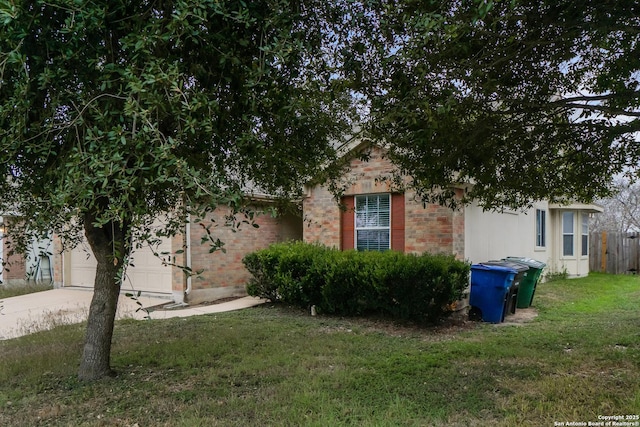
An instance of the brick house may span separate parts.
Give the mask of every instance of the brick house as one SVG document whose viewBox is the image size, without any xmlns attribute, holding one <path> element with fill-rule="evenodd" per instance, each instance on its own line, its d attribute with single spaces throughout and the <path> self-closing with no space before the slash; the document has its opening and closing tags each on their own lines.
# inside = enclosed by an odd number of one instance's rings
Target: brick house
<svg viewBox="0 0 640 427">
<path fill-rule="evenodd" d="M 588 274 L 588 227 L 590 215 L 603 210 L 595 205 L 576 204 L 558 205 L 543 201 L 535 202 L 531 208 L 523 211 L 487 212 L 474 203 L 455 210 L 435 204 L 423 205 L 412 190 L 405 190 L 402 182 L 393 179 L 394 165 L 385 157 L 383 148 L 353 141 L 344 145 L 350 154 L 368 148 L 371 153 L 366 162 L 347 153 L 348 169 L 340 180 L 344 190 L 340 200 L 336 200 L 326 184 L 308 185 L 302 204 L 302 215 L 258 216 L 256 222 L 260 228 L 246 226 L 235 232 L 223 225 L 214 229 L 214 237 L 224 242 L 226 252 L 218 251 L 209 254 L 210 242 L 201 243 L 205 228 L 213 220 L 217 224 L 224 223 L 224 210 L 219 209 L 201 223 L 192 222 L 186 225 L 184 232 L 164 241 L 156 248 L 141 248 L 133 254 L 133 267 L 129 267 L 123 290 L 138 290 L 149 293 L 165 294 L 177 303 L 194 303 L 232 296 L 245 295 L 249 274 L 241 261 L 246 254 L 277 242 L 300 239 L 342 249 L 377 250 L 390 249 L 408 253 L 444 253 L 474 263 L 511 256 L 529 257 L 545 262 L 551 272 L 566 271 L 571 277 Z M 85 245 L 63 252 L 57 239 L 54 243 L 54 283 L 58 286 L 93 287 L 95 260 Z M 201 274 L 189 277 L 177 265 L 188 266 L 195 272 L 202 270 Z M 454 191 L 461 197 L 466 188 L 462 185 Z M 260 198 L 257 205 L 269 203 L 268 198 Z M 155 256 L 153 252 L 173 255 Z M 173 266 L 163 265 L 164 260 Z"/>
<path fill-rule="evenodd" d="M 248 253 L 266 247 L 272 243 L 289 240 L 301 239 L 301 218 L 291 214 L 284 214 L 276 217 L 266 214 L 258 215 L 255 221 L 259 228 L 246 224 L 235 232 L 229 227 L 224 226 L 226 210 L 220 208 L 199 223 L 193 221 L 186 225 L 182 233 L 166 239 L 157 247 L 136 249 L 132 256 L 133 267 L 128 268 L 126 278 L 122 286 L 123 291 L 137 290 L 150 294 L 166 295 L 178 303 L 186 302 L 192 304 L 228 297 L 246 295 L 245 286 L 250 275 L 242 263 L 242 258 Z M 96 262 L 87 245 L 80 245 L 72 250 L 62 251 L 60 239 L 55 239 L 54 244 L 54 285 L 59 286 L 93 288 Z M 210 253 L 211 246 L 204 228 L 212 224 L 213 237 L 224 242 L 224 251 L 220 250 Z M 189 277 L 180 266 L 189 266 L 193 272 L 202 272 Z M 257 210 L 270 202 L 263 198 L 256 205 Z"/>
<path fill-rule="evenodd" d="M 343 249 L 389 249 L 412 253 L 428 252 L 453 254 L 460 259 L 464 259 L 465 229 L 464 211 L 457 211 L 434 204 L 423 205 L 421 201 L 415 199 L 413 191 L 405 191 L 397 186 L 390 174 L 394 167 L 389 160 L 384 157 L 384 150 L 376 146 L 372 146 L 368 162 L 355 158 L 350 161 L 348 171 L 343 177 L 344 191 L 339 204 L 326 186 L 320 185 L 307 188 L 306 195 L 303 201 L 304 222 L 303 239 L 308 242 L 318 242 L 324 245 Z M 464 190 L 456 189 L 460 194 Z"/>
<path fill-rule="evenodd" d="M 365 143 L 351 142 L 343 147 L 352 159 L 348 159 L 348 168 L 341 181 L 343 192 L 340 202 L 336 200 L 325 184 L 308 186 L 303 203 L 304 220 L 303 239 L 308 242 L 316 242 L 341 249 L 380 250 L 392 249 L 408 253 L 436 253 L 453 254 L 456 258 L 474 263 L 514 256 L 533 258 L 546 263 L 550 272 L 566 272 L 573 277 L 585 275 L 589 273 L 588 242 L 589 217 L 593 214 L 603 211 L 601 207 L 591 204 L 569 203 L 564 205 L 538 201 L 530 208 L 519 211 L 487 212 L 473 202 L 456 210 L 433 204 L 424 205 L 411 190 L 404 191 L 393 178 L 396 167 L 385 157 L 383 148 Z M 363 161 L 353 154 L 366 149 L 371 151 L 367 161 Z M 466 187 L 462 185 L 454 190 L 461 197 Z"/>
</svg>

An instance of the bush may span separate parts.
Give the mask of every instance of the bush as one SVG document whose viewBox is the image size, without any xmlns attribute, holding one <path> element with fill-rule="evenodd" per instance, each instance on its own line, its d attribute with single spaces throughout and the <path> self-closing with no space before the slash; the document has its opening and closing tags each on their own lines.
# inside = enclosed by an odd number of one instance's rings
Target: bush
<svg viewBox="0 0 640 427">
<path fill-rule="evenodd" d="M 305 308 L 315 305 L 320 312 L 342 315 L 365 315 L 371 313 L 387 315 L 397 318 L 425 322 L 434 322 L 450 313 L 450 305 L 460 299 L 468 285 L 470 266 L 450 256 L 425 254 L 421 255 L 405 254 L 393 251 L 375 252 L 339 251 L 316 244 L 294 242 L 275 244 L 266 249 L 249 254 L 242 260 L 252 276 L 247 286 L 248 294 Z"/>
</svg>

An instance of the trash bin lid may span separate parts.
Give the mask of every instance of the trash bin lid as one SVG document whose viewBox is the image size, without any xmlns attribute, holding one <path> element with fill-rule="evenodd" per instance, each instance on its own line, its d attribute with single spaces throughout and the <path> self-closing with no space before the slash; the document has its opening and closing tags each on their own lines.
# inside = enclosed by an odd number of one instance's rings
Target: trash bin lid
<svg viewBox="0 0 640 427">
<path fill-rule="evenodd" d="M 515 262 L 512 260 L 493 260 L 485 262 L 481 264 L 488 265 L 500 266 L 510 268 L 514 270 L 518 273 L 524 272 L 529 270 L 529 266 L 524 263 L 520 262 Z"/>
<path fill-rule="evenodd" d="M 496 265 L 490 264 L 481 263 L 477 264 L 473 264 L 471 267 L 471 270 L 479 270 L 483 271 L 492 270 L 508 273 L 512 273 L 517 274 L 519 270 L 515 270 L 514 268 L 502 265 Z"/>
<path fill-rule="evenodd" d="M 526 265 L 529 267 L 533 268 L 542 269 L 546 267 L 546 263 L 534 259 L 523 257 L 514 257 L 510 256 L 505 258 L 506 261 L 511 261 L 521 263 Z"/>
</svg>

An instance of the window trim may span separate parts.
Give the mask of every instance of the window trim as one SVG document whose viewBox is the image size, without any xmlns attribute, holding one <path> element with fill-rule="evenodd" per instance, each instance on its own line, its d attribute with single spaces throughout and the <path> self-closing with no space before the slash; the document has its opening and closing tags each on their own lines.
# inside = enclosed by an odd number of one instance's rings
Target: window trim
<svg viewBox="0 0 640 427">
<path fill-rule="evenodd" d="M 589 257 L 589 214 L 582 212 L 580 216 L 581 222 L 581 246 L 580 253 L 581 257 Z"/>
<path fill-rule="evenodd" d="M 575 236 L 576 218 L 576 213 L 573 211 L 563 211 L 561 217 L 561 237 L 562 235 L 561 243 L 561 252 L 563 258 L 575 258 L 576 256 L 575 244 L 576 244 Z M 565 218 L 567 215 L 571 215 L 571 228 L 570 232 L 565 232 Z M 571 252 L 568 254 L 564 252 L 566 252 L 565 241 L 565 237 L 569 236 L 571 237 L 571 244 L 570 248 Z"/>
<path fill-rule="evenodd" d="M 542 209 L 536 209 L 535 230 L 535 247 L 538 249 L 546 248 L 546 210 Z"/>
<path fill-rule="evenodd" d="M 391 250 L 393 246 L 392 237 L 392 228 L 393 220 L 392 216 L 393 206 L 392 207 L 393 198 L 391 193 L 373 193 L 369 194 L 362 194 L 354 195 L 354 213 L 353 211 L 354 219 L 354 237 L 353 235 L 354 243 L 354 249 L 360 251 L 358 247 L 358 231 L 371 231 L 388 230 L 388 246 L 385 250 Z M 358 211 L 358 198 L 380 197 L 381 196 L 387 196 L 388 200 L 388 216 L 389 214 L 388 226 L 380 226 L 358 227 L 358 221 L 357 217 Z M 369 250 L 376 250 L 374 249 L 362 249 L 362 251 Z"/>
</svg>

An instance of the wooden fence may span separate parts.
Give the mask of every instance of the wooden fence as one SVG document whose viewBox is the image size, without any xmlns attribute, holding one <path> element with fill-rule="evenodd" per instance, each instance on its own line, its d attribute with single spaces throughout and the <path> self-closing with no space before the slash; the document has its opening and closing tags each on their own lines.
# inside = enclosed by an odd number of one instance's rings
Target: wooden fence
<svg viewBox="0 0 640 427">
<path fill-rule="evenodd" d="M 592 232 L 589 237 L 590 243 L 590 254 L 589 259 L 590 271 L 594 271 L 605 272 L 615 274 L 637 274 L 640 269 L 640 233 Z"/>
</svg>

